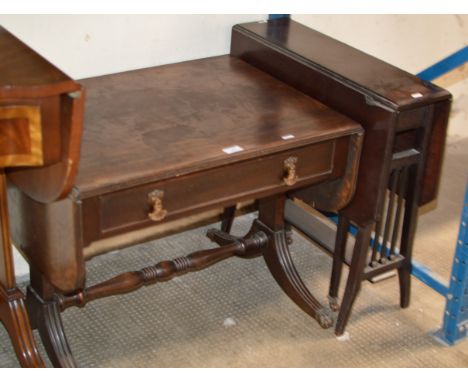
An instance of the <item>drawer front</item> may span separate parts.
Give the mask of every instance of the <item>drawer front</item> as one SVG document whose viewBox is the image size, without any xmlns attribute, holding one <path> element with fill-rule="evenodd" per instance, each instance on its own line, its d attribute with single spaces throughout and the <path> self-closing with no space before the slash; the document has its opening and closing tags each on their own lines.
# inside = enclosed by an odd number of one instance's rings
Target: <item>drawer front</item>
<svg viewBox="0 0 468 382">
<path fill-rule="evenodd" d="M 98 232 L 91 235 L 96 239 L 108 237 L 121 233 L 158 223 L 149 218 L 149 214 L 155 210 L 155 199 L 151 195 L 164 194 L 157 203 L 160 212 L 164 210 L 163 214 L 155 213 L 164 222 L 197 212 L 230 204 L 241 201 L 270 195 L 314 183 L 332 176 L 335 163 L 335 139 L 326 142 L 314 144 L 251 160 L 244 161 L 168 180 L 103 195 L 89 201 L 87 211 L 99 209 L 100 215 L 93 224 Z M 289 162 L 295 162 L 292 170 L 288 169 Z M 286 185 L 292 181 L 294 185 Z M 85 222 L 90 219 L 85 216 Z"/>
</svg>

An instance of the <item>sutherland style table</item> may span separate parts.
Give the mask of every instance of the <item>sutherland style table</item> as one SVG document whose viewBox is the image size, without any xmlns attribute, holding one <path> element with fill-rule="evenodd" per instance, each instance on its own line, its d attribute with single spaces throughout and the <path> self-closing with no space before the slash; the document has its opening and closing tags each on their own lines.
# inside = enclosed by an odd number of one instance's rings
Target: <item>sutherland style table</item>
<svg viewBox="0 0 468 382">
<path fill-rule="evenodd" d="M 363 131 L 360 125 L 240 59 L 230 56 L 222 56 L 87 79 L 77 84 L 5 31 L 0 30 L 0 51 L 0 110 L 30 110 L 41 116 L 34 128 L 39 132 L 40 162 L 38 168 L 20 168 L 9 172 L 9 204 L 12 238 L 31 266 L 31 284 L 28 289 L 27 303 L 31 325 L 39 331 L 50 358 L 55 366 L 74 366 L 75 362 L 67 342 L 59 313 L 70 306 L 83 306 L 93 299 L 131 291 L 148 284 L 167 280 L 187 272 L 201 269 L 234 255 L 245 258 L 263 255 L 270 271 L 286 294 L 301 308 L 326 328 L 332 325 L 331 317 L 302 282 L 292 262 L 284 222 L 284 204 L 286 197 L 296 195 L 325 208 L 339 211 L 353 196 Z M 219 230 L 210 230 L 207 235 L 220 247 L 194 253 L 123 274 L 97 285 L 87 286 L 85 261 L 94 256 L 169 232 L 181 218 L 203 219 L 214 210 L 253 199 L 260 214 L 245 237 L 235 237 Z M 33 120 L 20 112 L 5 115 L 0 124 L 19 127 L 31 125 Z M 17 329 L 9 328 L 14 344 L 18 347 Z M 82 124 L 82 105 L 85 104 L 85 118 Z M 24 356 L 22 364 L 31 365 Z"/>
</svg>

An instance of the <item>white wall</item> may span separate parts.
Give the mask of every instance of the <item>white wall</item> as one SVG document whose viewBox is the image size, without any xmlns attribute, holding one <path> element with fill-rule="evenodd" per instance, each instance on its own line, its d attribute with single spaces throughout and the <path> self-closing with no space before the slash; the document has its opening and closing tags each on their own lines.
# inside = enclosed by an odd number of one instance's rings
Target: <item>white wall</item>
<svg viewBox="0 0 468 382">
<path fill-rule="evenodd" d="M 25 42 L 73 78 L 77 79 L 140 68 L 229 53 L 231 29 L 234 24 L 265 19 L 267 15 L 257 15 L 0 15 L 0 24 Z"/>
<path fill-rule="evenodd" d="M 417 73 L 458 50 L 468 44 L 468 15 L 293 15 L 293 19 L 299 22 L 366 52 L 412 73 Z"/>
</svg>

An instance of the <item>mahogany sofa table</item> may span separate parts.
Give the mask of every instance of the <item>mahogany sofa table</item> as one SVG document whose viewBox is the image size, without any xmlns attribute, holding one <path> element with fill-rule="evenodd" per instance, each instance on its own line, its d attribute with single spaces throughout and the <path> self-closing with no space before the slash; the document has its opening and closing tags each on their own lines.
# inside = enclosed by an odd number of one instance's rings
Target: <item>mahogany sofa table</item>
<svg viewBox="0 0 468 382">
<path fill-rule="evenodd" d="M 31 326 L 38 329 L 52 363 L 56 366 L 75 366 L 59 313 L 70 306 L 82 306 L 94 299 L 132 291 L 144 285 L 167 280 L 187 272 L 201 269 L 232 256 L 247 258 L 263 255 L 270 271 L 286 294 L 325 329 L 333 324 L 331 317 L 302 282 L 292 262 L 284 222 L 284 199 L 294 196 L 337 210 L 347 204 L 353 195 L 363 131 L 360 125 L 240 59 L 227 55 L 82 80 L 80 86 L 47 63 L 43 71 L 56 76 L 35 73 L 35 93 L 26 97 L 1 99 L 0 108 L 37 107 L 42 117 L 44 134 L 49 140 L 43 142 L 45 165 L 36 169 L 21 169 L 9 172 L 9 206 L 13 241 L 31 265 L 31 282 L 26 296 Z M 219 230 L 210 230 L 207 235 L 220 247 L 196 252 L 135 271 L 124 273 L 97 285 L 86 286 L 86 261 L 99 254 L 146 240 L 183 218 L 203 216 L 211 211 L 255 199 L 259 215 L 245 237 L 235 237 Z M 29 73 L 27 66 L 33 61 L 42 59 L 6 32 L 1 32 L 4 43 L 27 53 L 16 57 L 16 66 L 23 66 L 22 78 Z M 81 107 L 85 103 L 84 127 L 81 139 Z M 75 89 L 63 92 L 64 84 L 74 84 Z M 5 68 L 15 74 L 11 61 Z M 44 97 L 37 88 L 49 91 Z M 50 145 L 50 139 L 56 139 L 57 145 Z"/>
</svg>

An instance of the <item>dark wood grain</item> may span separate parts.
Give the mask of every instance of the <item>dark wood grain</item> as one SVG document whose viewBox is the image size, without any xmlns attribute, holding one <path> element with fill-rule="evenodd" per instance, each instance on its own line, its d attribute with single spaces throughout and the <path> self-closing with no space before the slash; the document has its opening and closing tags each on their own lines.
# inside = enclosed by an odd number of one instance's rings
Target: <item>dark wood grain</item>
<svg viewBox="0 0 468 382">
<path fill-rule="evenodd" d="M 419 202 L 419 206 L 430 202 L 434 200 L 438 193 L 441 175 L 443 161 L 447 136 L 448 123 L 451 107 L 451 103 L 450 99 L 445 101 L 434 104 L 433 128 L 431 129 L 428 144 L 428 149 L 426 163 L 424 170 L 423 180 Z"/>
<path fill-rule="evenodd" d="M 357 158 L 358 152 L 349 153 L 354 146 L 351 137 L 362 132 L 359 124 L 238 59 L 222 56 L 212 58 L 112 75 L 82 81 L 88 93 L 85 124 L 79 168 L 73 191 L 68 199 L 51 203 L 40 203 L 11 186 L 13 237 L 19 248 L 59 291 L 73 291 L 83 285 L 84 275 L 83 247 L 99 239 L 113 237 L 157 224 L 149 218 L 152 206 L 147 197 L 155 189 L 164 191 L 162 203 L 167 213 L 164 222 L 244 200 L 254 199 L 342 177 L 348 170 L 348 158 Z M 297 157 L 297 183 L 293 188 L 285 184 L 285 160 L 291 156 Z M 221 150 L 232 145 L 240 145 L 245 150 L 228 155 Z M 346 202 L 352 194 L 349 190 L 336 199 L 336 203 Z M 63 129 L 64 144 L 74 138 L 64 133 L 74 129 Z M 292 139 L 281 139 L 286 134 L 294 135 Z"/>
<path fill-rule="evenodd" d="M 391 154 L 393 135 L 391 127 L 396 121 L 396 115 L 387 109 L 368 104 L 364 94 L 350 87 L 339 78 L 328 71 L 310 65 L 292 55 L 286 50 L 282 52 L 268 42 L 268 36 L 253 36 L 241 27 L 235 27 L 232 34 L 231 54 L 241 58 L 253 65 L 273 75 L 305 93 L 311 95 L 327 105 L 356 120 L 360 121 L 366 132 L 363 143 L 363 148 L 359 170 L 359 176 L 353 201 L 347 207 L 346 212 L 355 223 L 365 224 L 370 220 L 375 219 L 379 212 L 379 207 L 383 200 L 385 192 L 384 182 L 389 170 L 388 158 Z M 323 49 L 318 46 L 317 55 Z"/>
<path fill-rule="evenodd" d="M 333 168 L 334 177 L 329 178 L 325 184 L 317 184 L 302 188 L 289 193 L 290 197 L 299 199 L 323 211 L 334 212 L 338 212 L 348 205 L 354 196 L 357 182 L 362 147 L 363 135 L 356 134 L 347 141 L 340 139 L 337 143 L 335 149 L 335 161 Z"/>
<path fill-rule="evenodd" d="M 284 205 L 286 198 L 283 196 L 267 198 L 259 200 L 259 216 L 258 223 L 259 229 L 268 234 L 269 242 L 267 247 L 263 252 L 263 256 L 269 270 L 278 284 L 287 295 L 306 313 L 313 317 L 319 324 L 323 328 L 330 328 L 333 324 L 333 319 L 329 313 L 320 303 L 307 287 L 300 276 L 295 266 L 288 246 L 285 228 L 284 211 Z"/>
<path fill-rule="evenodd" d="M 300 59 L 311 62 L 313 67 L 325 71 L 364 93 L 372 93 L 382 102 L 391 107 L 401 110 L 446 99 L 449 94 L 447 91 L 420 79 L 412 74 L 321 33 L 292 20 L 284 18 L 276 20 L 271 20 L 267 23 L 257 22 L 243 24 L 234 27 L 235 31 L 249 34 L 254 38 L 266 40 L 269 44 L 288 52 Z M 415 98 L 410 95 L 420 93 L 421 97 Z"/>
<path fill-rule="evenodd" d="M 443 155 L 451 96 L 447 91 L 391 65 L 289 19 L 281 19 L 260 23 L 249 23 L 233 27 L 231 54 L 271 74 L 285 82 L 361 123 L 365 130 L 365 134 L 356 192 L 352 201 L 340 211 L 340 228 L 337 235 L 330 289 L 330 301 L 333 308 L 338 309 L 337 294 L 341 272 L 346 231 L 344 227 L 352 223 L 357 227 L 358 233 L 345 292 L 336 327 L 336 334 L 343 333 L 362 280 L 386 272 L 390 269 L 398 269 L 400 278 L 401 306 L 408 307 L 410 288 L 410 269 L 412 246 L 417 219 L 415 212 L 418 206 L 428 203 L 436 198 Z M 374 228 L 377 237 L 381 236 L 384 244 L 391 243 L 390 255 L 386 254 L 385 244 L 379 253 L 375 244 L 371 261 L 367 264 L 367 251 L 371 232 Z M 399 219 L 405 198 L 405 211 L 402 233 Z M 411 185 L 406 184 L 397 186 L 396 182 L 404 183 L 406 173 L 411 174 Z M 302 198 L 314 206 L 316 199 L 312 192 L 310 199 Z M 400 206 L 395 213 L 397 220 L 393 219 L 394 205 Z M 398 255 L 394 253 L 397 246 L 401 248 Z M 321 209 L 331 211 L 324 203 Z M 388 217 L 382 221 L 385 208 Z M 295 217 L 288 217 L 293 224 Z M 320 193 L 327 189 L 321 187 Z"/>
<path fill-rule="evenodd" d="M 83 80 L 81 87 L 5 31 L 0 40 L 6 50 L 10 43 L 17 57 L 3 53 L 8 66 L 7 80 L 17 81 L 16 89 L 0 98 L 0 107 L 10 107 L 13 103 L 40 109 L 45 166 L 34 169 L 9 170 L 12 231 L 14 241 L 31 265 L 31 280 L 27 300 L 33 327 L 38 328 L 50 358 L 55 366 L 75 366 L 60 315 L 60 308 L 82 304 L 93 299 L 131 291 L 155 281 L 164 281 L 190 270 L 198 270 L 233 255 L 247 258 L 258 255 L 261 250 L 274 277 L 289 296 L 324 327 L 329 327 L 333 321 L 306 287 L 292 263 L 283 217 L 285 195 L 309 186 L 328 182 L 328 188 L 316 191 L 317 199 L 331 208 L 339 209 L 349 201 L 353 193 L 363 130 L 359 124 L 282 81 L 235 57 L 221 56 Z M 198 252 L 133 272 L 128 272 L 93 287 L 85 288 L 85 247 L 99 240 L 116 238 L 172 220 L 231 205 L 245 200 L 260 200 L 260 217 L 247 237 L 214 249 Z M 84 88 L 87 92 L 84 133 L 81 137 L 85 102 Z M 241 149 L 230 154 L 224 150 L 234 146 Z M 10 66 L 16 63 L 21 67 L 16 70 Z M 128 243 L 120 241 L 119 249 Z"/>
<path fill-rule="evenodd" d="M 83 196 L 110 191 L 205 169 L 286 149 L 336 136 L 357 124 L 307 96 L 240 60 L 226 56 L 205 59 L 106 76 L 82 81 L 87 90 L 87 105 L 80 168 L 75 186 Z M 234 145 L 240 145 L 245 151 L 228 155 L 221 150 Z M 281 136 L 291 134 L 296 138 L 284 141 Z"/>
<path fill-rule="evenodd" d="M 286 192 L 292 188 L 284 183 L 284 162 L 291 157 L 298 158 L 297 170 L 298 178 L 296 187 L 302 187 L 341 177 L 346 165 L 338 161 L 340 157 L 334 141 L 312 144 L 299 149 L 287 150 L 283 152 L 220 167 L 179 177 L 102 195 L 94 202 L 95 197 L 82 200 L 85 209 L 89 202 L 99 207 L 93 211 L 95 218 L 100 220 L 99 232 L 91 234 L 100 238 L 112 236 L 118 233 L 155 224 L 148 217 L 151 207 L 147 196 L 154 190 L 160 190 L 164 192 L 162 204 L 167 213 L 162 221 L 166 222 L 183 216 L 218 207 L 223 207 L 233 202 L 239 202 L 269 195 L 282 191 Z M 348 153 L 349 139 L 343 138 L 336 143 Z M 90 241 L 85 236 L 85 244 Z"/>
<path fill-rule="evenodd" d="M 367 54 L 291 20 L 282 19 L 261 23 L 251 23 L 234 26 L 233 31 L 231 54 L 246 61 L 361 123 L 366 131 L 355 199 L 348 207 L 345 213 L 356 222 L 364 224 L 378 215 L 389 173 L 388 164 L 396 132 L 410 129 L 415 129 L 422 125 L 424 114 L 424 107 L 429 104 L 440 103 L 436 115 L 441 112 L 441 118 L 434 118 L 429 146 L 432 154 L 425 166 L 425 175 L 422 181 L 424 191 L 420 199 L 420 205 L 428 203 L 436 198 L 446 132 L 446 118 L 450 105 L 451 96 L 449 92 Z M 422 97 L 413 98 L 412 93 L 421 93 Z"/>
<path fill-rule="evenodd" d="M 157 282 L 168 281 L 189 272 L 202 270 L 219 262 L 233 256 L 248 257 L 250 252 L 257 252 L 268 245 L 268 240 L 267 235 L 262 232 L 257 232 L 242 238 L 241 238 L 218 248 L 197 251 L 185 256 L 160 262 L 152 266 L 146 267 L 138 271 L 126 272 L 102 283 L 92 286 L 81 291 L 76 294 L 68 296 L 59 296 L 59 302 L 61 309 L 65 309 L 71 306 L 83 306 L 87 303 L 96 299 L 118 294 L 127 293 Z"/>
</svg>

